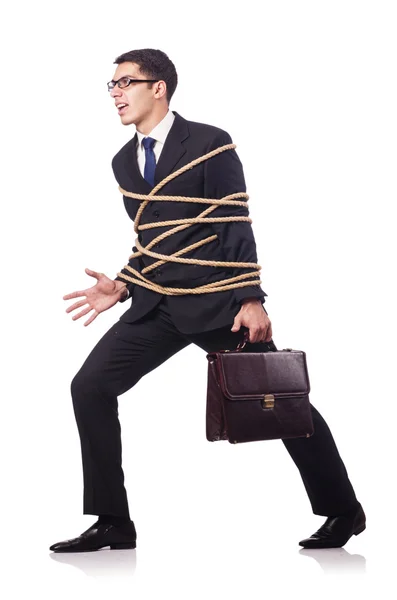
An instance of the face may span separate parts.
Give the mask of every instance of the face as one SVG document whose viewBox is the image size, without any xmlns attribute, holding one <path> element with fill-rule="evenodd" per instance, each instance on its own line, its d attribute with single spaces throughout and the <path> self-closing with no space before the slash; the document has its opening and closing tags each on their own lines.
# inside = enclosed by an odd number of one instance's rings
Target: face
<svg viewBox="0 0 397 600">
<path fill-rule="evenodd" d="M 117 84 L 110 93 L 110 95 L 115 105 L 121 104 L 121 103 L 128 105 L 120 109 L 115 108 L 119 114 L 122 124 L 126 125 L 133 124 L 137 126 L 142 122 L 149 119 L 159 99 L 165 99 L 166 84 L 163 80 L 152 84 L 146 83 L 131 83 L 127 88 L 119 88 Z M 134 79 L 152 79 L 152 77 L 144 75 L 140 72 L 139 65 L 132 62 L 125 62 L 118 65 L 113 75 L 112 80 L 119 80 L 121 77 L 128 76 Z M 148 89 L 151 84 L 153 89 Z"/>
</svg>

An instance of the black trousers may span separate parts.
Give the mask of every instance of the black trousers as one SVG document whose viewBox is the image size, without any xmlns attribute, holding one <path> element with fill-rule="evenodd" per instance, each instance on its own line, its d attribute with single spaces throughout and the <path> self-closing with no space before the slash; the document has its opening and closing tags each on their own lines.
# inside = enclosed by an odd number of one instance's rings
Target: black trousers
<svg viewBox="0 0 397 600">
<path fill-rule="evenodd" d="M 223 349 L 235 349 L 244 332 L 230 332 L 231 325 L 202 333 L 182 334 L 173 324 L 167 309 L 167 296 L 157 306 L 143 318 L 134 323 L 117 322 L 106 332 L 93 349 L 72 381 L 71 388 L 74 411 L 81 443 L 84 491 L 83 504 L 83 514 L 107 514 L 130 517 L 122 465 L 121 429 L 118 414 L 118 396 L 130 389 L 145 375 L 192 342 L 207 352 Z M 358 502 L 330 430 L 320 413 L 311 405 L 315 433 L 310 437 L 296 438 L 281 440 L 298 468 L 314 514 L 329 516 L 341 514 L 354 506 Z M 266 343 L 247 344 L 243 351 L 268 351 L 270 345 Z"/>
</svg>

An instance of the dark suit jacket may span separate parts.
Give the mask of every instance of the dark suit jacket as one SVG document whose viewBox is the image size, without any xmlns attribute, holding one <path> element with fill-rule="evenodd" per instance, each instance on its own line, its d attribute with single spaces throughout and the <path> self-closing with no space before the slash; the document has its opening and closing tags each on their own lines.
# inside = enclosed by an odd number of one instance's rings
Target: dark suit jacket
<svg viewBox="0 0 397 600">
<path fill-rule="evenodd" d="M 219 238 L 182 256 L 207 260 L 257 262 L 256 246 L 251 224 L 247 222 L 222 223 L 195 224 L 184 230 L 172 235 L 155 245 L 152 250 L 169 255 L 176 251 L 215 233 Z M 192 333 L 219 328 L 232 323 L 241 306 L 241 299 L 257 296 L 264 304 L 266 293 L 258 286 L 247 286 L 220 292 L 193 295 L 167 296 L 167 304 L 174 322 L 182 333 Z M 218 198 L 237 192 L 246 192 L 246 188 L 242 165 L 234 149 L 225 151 L 193 167 L 163 186 L 158 193 L 162 195 L 180 195 L 196 197 Z M 175 119 L 167 136 L 155 170 L 155 186 L 168 175 L 195 159 L 223 145 L 233 143 L 228 132 L 214 126 L 186 120 L 173 110 Z M 150 280 L 164 286 L 194 287 L 250 271 L 255 273 L 255 269 L 226 268 L 168 262 L 144 274 Z M 134 137 L 122 147 L 112 160 L 112 168 L 118 183 L 124 190 L 147 195 L 153 188 L 142 176 L 138 165 L 136 152 L 137 138 L 136 132 Z M 140 225 L 150 222 L 195 217 L 210 205 L 161 201 L 150 201 L 141 216 Z M 126 283 L 132 298 L 131 306 L 119 319 L 132 323 L 143 317 L 159 303 L 163 295 L 133 283 Z M 210 216 L 249 216 L 248 207 L 218 206 Z M 143 247 L 165 230 L 165 226 L 141 231 L 138 238 Z M 140 201 L 123 195 L 124 206 L 130 218 L 134 221 Z M 144 255 L 128 261 L 131 266 L 141 273 L 142 268 L 158 260 Z M 133 277 L 132 273 L 123 268 L 120 272 Z M 126 281 L 119 276 L 116 280 Z"/>
</svg>

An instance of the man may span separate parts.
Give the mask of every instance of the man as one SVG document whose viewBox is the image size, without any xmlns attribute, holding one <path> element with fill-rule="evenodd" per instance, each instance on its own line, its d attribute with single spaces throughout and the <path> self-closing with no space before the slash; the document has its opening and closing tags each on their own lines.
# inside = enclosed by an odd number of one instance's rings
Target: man
<svg viewBox="0 0 397 600">
<path fill-rule="evenodd" d="M 56 543 L 49 548 L 57 552 L 78 552 L 103 548 L 136 548 L 136 532 L 134 523 L 130 518 L 122 468 L 118 396 L 133 387 L 139 379 L 191 343 L 195 343 L 206 352 L 236 348 L 245 330 L 249 331 L 248 351 L 278 350 L 272 340 L 271 322 L 263 306 L 266 295 L 255 278 L 247 285 L 211 293 L 175 295 L 158 292 L 164 288 L 180 287 L 190 289 L 253 271 L 247 268 L 233 268 L 165 261 L 158 267 L 158 257 L 137 252 L 135 247 L 128 263 L 113 281 L 102 273 L 86 269 L 87 274 L 97 280 L 93 287 L 65 295 L 64 299 L 83 298 L 67 308 L 67 313 L 89 305 L 73 316 L 74 320 L 94 311 L 84 324 L 88 325 L 102 312 L 131 296 L 131 306 L 98 342 L 74 378 L 71 387 L 74 410 L 81 442 L 84 482 L 84 500 L 83 513 L 97 515 L 98 519 L 90 528 L 75 538 Z M 123 201 L 128 214 L 133 221 L 142 202 L 126 193 L 148 194 L 164 178 L 201 156 L 232 142 L 230 134 L 216 127 L 187 120 L 168 108 L 177 84 L 177 73 L 171 60 L 161 50 L 145 49 L 128 52 L 116 58 L 117 67 L 108 88 L 124 125 L 135 124 L 137 134 L 113 157 L 112 166 L 116 180 L 123 191 Z M 329 428 L 317 410 L 311 405 L 315 433 L 311 437 L 282 440 L 299 470 L 314 513 L 328 517 L 318 532 L 298 543 L 307 548 L 340 547 L 365 528 L 365 514 L 355 494 Z M 196 217 L 208 204 L 151 200 L 139 216 L 140 229 L 137 243 L 142 247 L 168 256 L 207 237 L 211 237 L 211 242 L 197 247 L 186 256 L 204 260 L 257 263 L 256 248 L 250 221 L 244 220 L 229 222 L 195 223 L 157 241 L 158 235 L 166 230 L 163 221 Z M 246 190 L 241 162 L 234 149 L 227 149 L 204 161 L 167 182 L 161 189 L 160 195 L 215 199 Z M 213 216 L 248 216 L 247 206 L 218 205 Z M 143 275 L 144 286 L 138 283 L 134 271 Z M 156 227 L 141 227 L 154 222 Z"/>
</svg>

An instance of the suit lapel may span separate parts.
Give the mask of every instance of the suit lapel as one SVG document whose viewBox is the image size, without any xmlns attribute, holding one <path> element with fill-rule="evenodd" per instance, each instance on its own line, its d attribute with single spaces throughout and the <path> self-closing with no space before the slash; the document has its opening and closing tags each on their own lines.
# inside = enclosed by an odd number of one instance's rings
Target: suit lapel
<svg viewBox="0 0 397 600">
<path fill-rule="evenodd" d="M 184 140 L 189 137 L 189 132 L 186 120 L 181 117 L 176 111 L 172 111 L 175 116 L 175 119 L 167 136 L 156 167 L 154 177 L 155 186 L 163 179 L 169 175 L 186 152 L 186 149 L 183 144 Z"/>
<path fill-rule="evenodd" d="M 136 132 L 134 136 L 130 141 L 125 150 L 124 163 L 124 174 L 127 181 L 126 189 L 132 192 L 146 194 L 150 193 L 152 186 L 145 180 L 140 171 L 137 159 L 137 144 L 138 138 Z"/>
</svg>

